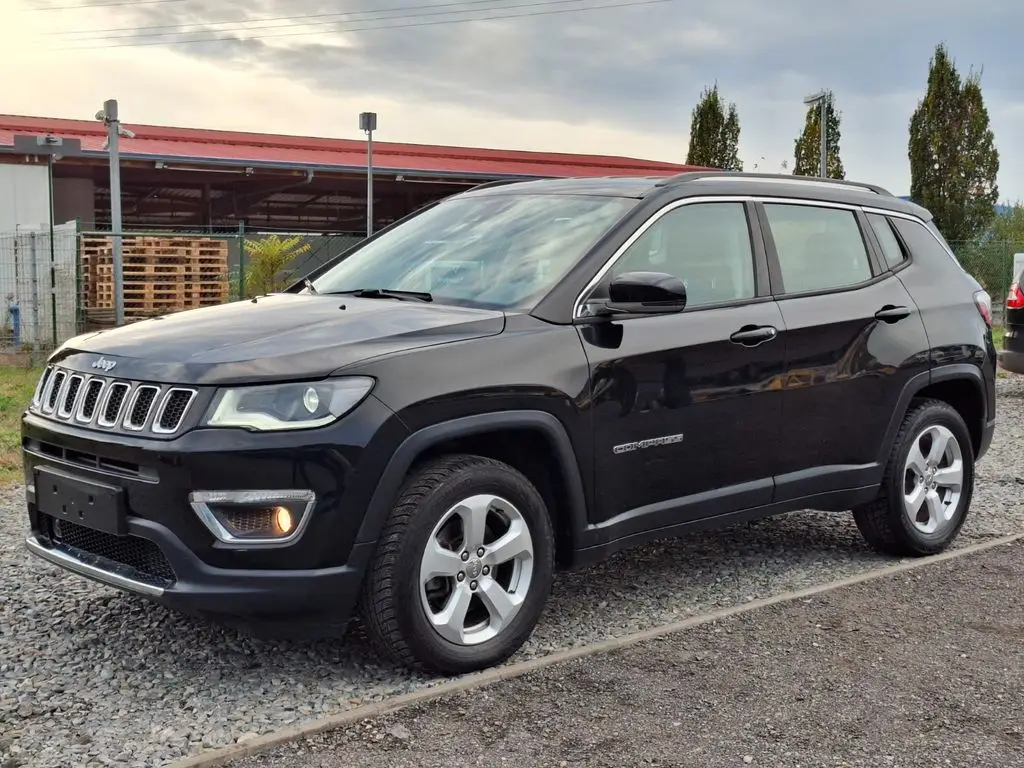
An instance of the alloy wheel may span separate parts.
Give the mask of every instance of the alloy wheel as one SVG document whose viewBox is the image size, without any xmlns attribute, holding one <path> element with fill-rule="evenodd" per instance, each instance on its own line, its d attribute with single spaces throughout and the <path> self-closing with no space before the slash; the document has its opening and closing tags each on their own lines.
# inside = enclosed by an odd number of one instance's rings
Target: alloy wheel
<svg viewBox="0 0 1024 768">
<path fill-rule="evenodd" d="M 431 533 L 421 557 L 419 579 L 421 601 L 429 623 L 439 635 L 450 642 L 464 646 L 478 645 L 494 638 L 511 623 L 525 602 L 534 571 L 534 545 L 529 527 L 522 513 L 509 501 L 492 494 L 477 494 L 455 504 L 441 518 Z"/>
<path fill-rule="evenodd" d="M 905 464 L 904 479 L 904 510 L 910 522 L 923 534 L 935 534 L 952 524 L 959 507 L 964 479 L 964 462 L 962 449 L 956 437 L 950 429 L 941 425 L 931 425 L 920 432 L 913 442 Z"/>
</svg>

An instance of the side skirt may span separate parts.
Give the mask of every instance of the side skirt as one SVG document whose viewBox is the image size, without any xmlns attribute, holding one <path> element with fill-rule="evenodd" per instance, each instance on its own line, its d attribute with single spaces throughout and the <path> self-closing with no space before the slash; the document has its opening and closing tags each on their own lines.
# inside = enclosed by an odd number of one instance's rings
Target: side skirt
<svg viewBox="0 0 1024 768">
<path fill-rule="evenodd" d="M 794 511 L 809 509 L 832 511 L 848 510 L 877 498 L 879 485 L 869 485 L 856 488 L 817 494 L 714 516 L 705 517 L 623 536 L 601 544 L 577 550 L 572 565 L 573 569 L 598 563 L 617 552 L 657 540 L 675 537 L 691 532 L 717 529 L 740 523 L 748 522 Z"/>
</svg>

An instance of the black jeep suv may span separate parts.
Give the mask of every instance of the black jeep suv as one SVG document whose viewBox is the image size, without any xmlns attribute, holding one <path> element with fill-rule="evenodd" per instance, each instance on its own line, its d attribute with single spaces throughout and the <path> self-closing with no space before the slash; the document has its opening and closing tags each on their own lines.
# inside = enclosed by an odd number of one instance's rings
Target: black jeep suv
<svg viewBox="0 0 1024 768">
<path fill-rule="evenodd" d="M 381 231 L 280 294 L 175 314 L 72 339 L 52 355 L 22 425 L 32 552 L 69 570 L 184 611 L 217 617 L 251 629 L 279 626 L 293 632 L 340 633 L 357 609 L 377 646 L 400 662 L 454 674 L 498 663 L 520 648 L 540 617 L 557 567 L 577 567 L 652 539 L 799 509 L 851 510 L 863 535 L 877 549 L 897 555 L 927 555 L 950 545 L 969 511 L 976 461 L 990 445 L 995 413 L 991 299 L 959 265 L 925 210 L 871 185 L 709 171 L 672 177 L 547 180 L 487 185 L 448 198 Z"/>
</svg>

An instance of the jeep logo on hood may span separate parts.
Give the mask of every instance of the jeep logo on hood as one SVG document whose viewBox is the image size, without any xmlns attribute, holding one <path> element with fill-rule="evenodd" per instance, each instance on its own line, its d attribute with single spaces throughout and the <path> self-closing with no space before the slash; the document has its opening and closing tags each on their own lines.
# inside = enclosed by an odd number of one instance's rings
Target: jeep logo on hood
<svg viewBox="0 0 1024 768">
<path fill-rule="evenodd" d="M 92 363 L 92 368 L 104 370 L 104 372 L 108 372 L 116 366 L 116 361 L 106 359 L 106 358 L 101 357 Z"/>
</svg>

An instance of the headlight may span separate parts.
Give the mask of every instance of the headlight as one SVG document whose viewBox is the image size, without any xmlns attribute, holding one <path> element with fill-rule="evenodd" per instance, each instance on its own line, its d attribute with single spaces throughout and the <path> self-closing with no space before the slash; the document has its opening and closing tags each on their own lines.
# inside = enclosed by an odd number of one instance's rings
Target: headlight
<svg viewBox="0 0 1024 768">
<path fill-rule="evenodd" d="M 360 403 L 373 387 L 374 379 L 367 377 L 342 377 L 309 383 L 292 383 L 223 389 L 217 395 L 208 410 L 202 425 L 212 427 L 239 427 L 257 431 L 305 429 L 323 426 L 335 421 Z"/>
</svg>

